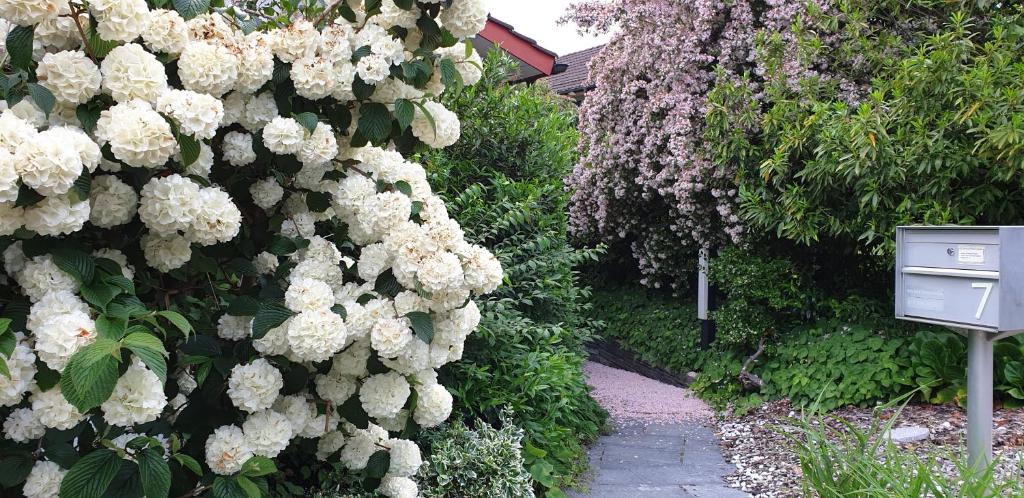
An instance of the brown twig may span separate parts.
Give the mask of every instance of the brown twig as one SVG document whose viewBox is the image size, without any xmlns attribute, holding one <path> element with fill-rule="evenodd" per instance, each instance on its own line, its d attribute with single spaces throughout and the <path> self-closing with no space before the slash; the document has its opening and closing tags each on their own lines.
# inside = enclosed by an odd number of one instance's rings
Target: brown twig
<svg viewBox="0 0 1024 498">
<path fill-rule="evenodd" d="M 71 4 L 72 11 L 70 16 L 74 22 L 78 32 L 82 40 L 84 49 L 89 57 L 95 64 L 100 64 L 92 50 L 80 21 L 80 15 L 85 12 L 80 7 L 76 7 L 75 4 Z"/>
<path fill-rule="evenodd" d="M 187 498 L 197 496 L 202 493 L 211 488 L 211 485 L 204 485 L 197 488 L 183 495 L 178 498 Z"/>
<path fill-rule="evenodd" d="M 759 390 L 764 384 L 763 380 L 758 376 L 749 372 L 749 368 L 758 357 L 763 353 L 767 339 L 767 334 L 760 339 L 756 352 L 749 357 L 745 361 L 739 374 L 739 379 L 746 389 L 751 390 Z"/>
<path fill-rule="evenodd" d="M 343 0 L 337 0 L 334 2 L 324 10 L 322 14 L 318 17 L 314 23 L 314 26 L 319 26 L 322 22 L 326 20 L 327 16 L 336 8 L 341 4 Z"/>
</svg>

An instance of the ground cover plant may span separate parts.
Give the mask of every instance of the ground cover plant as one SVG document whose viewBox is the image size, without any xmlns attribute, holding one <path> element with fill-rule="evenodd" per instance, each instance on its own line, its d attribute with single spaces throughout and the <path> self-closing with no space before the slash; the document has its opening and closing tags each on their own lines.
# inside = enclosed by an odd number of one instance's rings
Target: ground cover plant
<svg viewBox="0 0 1024 498">
<path fill-rule="evenodd" d="M 262 5 L 260 10 L 226 7 L 219 1 L 0 0 L 6 42 L 0 90 L 8 108 L 0 114 L 0 232 L 6 276 L 0 292 L 0 419 L 0 482 L 6 495 L 61 498 L 198 496 L 231 497 L 302 494 L 330 470 L 345 468 L 358 488 L 392 497 L 416 497 L 421 452 L 413 437 L 419 429 L 442 425 L 452 410 L 453 396 L 438 380 L 436 369 L 461 358 L 465 340 L 482 318 L 474 298 L 493 292 L 505 277 L 500 263 L 489 251 L 468 241 L 428 182 L 424 168 L 402 156 L 454 144 L 460 136 L 459 118 L 436 99 L 446 90 L 456 91 L 480 78 L 479 60 L 465 40 L 483 27 L 487 14 L 479 1 L 429 2 L 394 0 L 305 5 L 291 0 Z"/>
</svg>

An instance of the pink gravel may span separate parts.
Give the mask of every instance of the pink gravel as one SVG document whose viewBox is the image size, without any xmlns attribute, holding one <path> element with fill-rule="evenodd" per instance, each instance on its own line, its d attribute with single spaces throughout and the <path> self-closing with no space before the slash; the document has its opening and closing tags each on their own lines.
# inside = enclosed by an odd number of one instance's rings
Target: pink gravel
<svg viewBox="0 0 1024 498">
<path fill-rule="evenodd" d="M 663 424 L 690 421 L 705 421 L 710 419 L 713 413 L 710 407 L 694 395 L 690 390 L 669 385 L 632 372 L 618 369 L 593 362 L 587 362 L 584 368 L 588 383 L 592 388 L 592 397 L 611 414 L 612 419 L 619 422 L 639 422 L 647 424 Z"/>
</svg>

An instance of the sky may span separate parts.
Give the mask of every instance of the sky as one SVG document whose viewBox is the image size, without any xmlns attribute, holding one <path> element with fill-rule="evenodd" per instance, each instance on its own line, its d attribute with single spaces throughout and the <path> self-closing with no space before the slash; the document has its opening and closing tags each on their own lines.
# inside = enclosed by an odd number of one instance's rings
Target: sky
<svg viewBox="0 0 1024 498">
<path fill-rule="evenodd" d="M 563 55 L 595 46 L 607 42 L 607 36 L 596 37 L 578 35 L 574 24 L 558 25 L 557 21 L 565 12 L 572 0 L 486 0 L 492 16 L 511 25 L 520 33 L 537 41 L 539 45 L 558 54 Z"/>
</svg>

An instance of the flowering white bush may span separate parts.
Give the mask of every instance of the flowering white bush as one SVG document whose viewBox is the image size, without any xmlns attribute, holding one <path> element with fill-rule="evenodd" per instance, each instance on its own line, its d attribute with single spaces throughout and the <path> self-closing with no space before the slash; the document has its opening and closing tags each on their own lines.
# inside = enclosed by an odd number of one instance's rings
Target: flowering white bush
<svg viewBox="0 0 1024 498">
<path fill-rule="evenodd" d="M 477 82 L 481 63 L 466 39 L 482 29 L 487 17 L 481 0 L 404 0 L 327 2 L 329 9 L 273 3 L 260 13 L 201 0 L 0 0 L 0 29 L 7 35 L 0 115 L 0 401 L 2 480 L 26 497 L 135 496 L 257 496 L 288 479 L 309 475 L 286 466 L 319 460 L 355 471 L 385 496 L 417 497 L 415 475 L 424 461 L 409 432 L 443 423 L 452 411 L 452 394 L 438 382 L 436 369 L 462 357 L 463 343 L 481 319 L 472 298 L 492 291 L 503 281 L 502 267 L 490 252 L 467 241 L 427 182 L 423 167 L 404 159 L 420 149 L 447 147 L 460 138 L 459 119 L 436 100 L 442 92 Z"/>
</svg>

